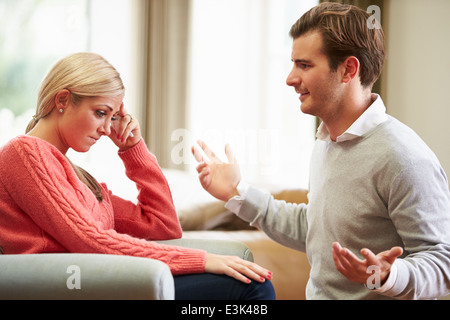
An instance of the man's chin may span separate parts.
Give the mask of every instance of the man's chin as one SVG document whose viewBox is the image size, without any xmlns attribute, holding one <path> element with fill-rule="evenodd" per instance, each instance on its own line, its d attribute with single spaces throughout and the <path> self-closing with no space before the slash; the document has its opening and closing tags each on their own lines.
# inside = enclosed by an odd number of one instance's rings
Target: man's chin
<svg viewBox="0 0 450 320">
<path fill-rule="evenodd" d="M 310 108 L 310 104 L 306 103 L 301 103 L 300 108 L 301 112 L 305 114 L 312 115 L 314 115 L 313 112 L 314 111 Z"/>
</svg>

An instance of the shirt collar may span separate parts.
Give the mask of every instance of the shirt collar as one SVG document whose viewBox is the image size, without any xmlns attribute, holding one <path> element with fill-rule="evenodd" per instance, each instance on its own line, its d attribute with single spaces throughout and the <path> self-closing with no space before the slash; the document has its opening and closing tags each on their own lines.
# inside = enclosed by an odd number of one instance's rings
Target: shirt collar
<svg viewBox="0 0 450 320">
<path fill-rule="evenodd" d="M 373 94 L 375 98 L 374 102 L 370 106 L 344 133 L 337 137 L 336 142 L 341 142 L 351 140 L 361 136 L 373 129 L 380 124 L 387 120 L 386 108 L 381 98 L 378 94 Z M 330 135 L 324 123 L 321 123 L 317 131 L 316 137 L 320 140 L 327 141 L 331 141 Z"/>
</svg>

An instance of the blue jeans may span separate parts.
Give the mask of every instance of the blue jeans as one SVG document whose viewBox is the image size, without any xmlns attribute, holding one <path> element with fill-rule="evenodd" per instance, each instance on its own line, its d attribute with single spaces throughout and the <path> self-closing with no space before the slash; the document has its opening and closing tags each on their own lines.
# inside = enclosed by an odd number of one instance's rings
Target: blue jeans
<svg viewBox="0 0 450 320">
<path fill-rule="evenodd" d="M 263 283 L 252 281 L 249 285 L 228 276 L 206 273 L 203 274 L 191 274 L 174 277 L 175 285 L 175 300 L 275 300 L 275 293 L 271 282 L 267 280 Z"/>
</svg>

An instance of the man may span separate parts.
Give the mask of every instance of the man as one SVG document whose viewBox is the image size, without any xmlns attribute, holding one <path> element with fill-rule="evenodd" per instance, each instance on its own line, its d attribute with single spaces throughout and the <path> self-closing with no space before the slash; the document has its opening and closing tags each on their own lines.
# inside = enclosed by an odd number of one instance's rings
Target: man
<svg viewBox="0 0 450 320">
<path fill-rule="evenodd" d="M 381 28 L 368 28 L 369 14 L 357 7 L 332 3 L 324 3 L 310 10 L 292 26 L 290 33 L 293 39 L 292 54 L 293 68 L 287 79 L 287 84 L 293 87 L 300 97 L 302 112 L 316 116 L 322 120 L 312 156 L 310 176 L 309 204 L 294 205 L 275 200 L 268 194 L 240 183 L 239 167 L 228 145 L 225 150 L 229 163 L 222 163 L 203 142 L 198 142 L 210 160 L 206 160 L 193 148 L 194 157 L 201 162 L 197 168 L 202 186 L 214 196 L 227 202 L 226 206 L 244 220 L 266 232 L 270 237 L 284 245 L 306 252 L 311 265 L 311 271 L 306 294 L 308 299 L 381 299 L 392 298 L 415 299 L 432 299 L 448 294 L 450 286 L 450 197 L 447 178 L 434 154 L 412 130 L 387 114 L 381 97 L 371 92 L 374 83 L 380 75 L 385 57 L 384 38 Z"/>
</svg>

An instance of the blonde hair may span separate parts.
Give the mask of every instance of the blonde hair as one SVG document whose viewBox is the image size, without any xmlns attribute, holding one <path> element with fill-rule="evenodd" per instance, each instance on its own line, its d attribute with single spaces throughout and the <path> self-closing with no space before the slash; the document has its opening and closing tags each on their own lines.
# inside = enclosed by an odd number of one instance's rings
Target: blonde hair
<svg viewBox="0 0 450 320">
<path fill-rule="evenodd" d="M 58 92 L 64 89 L 69 89 L 71 102 L 75 105 L 79 104 L 82 99 L 86 97 L 93 97 L 116 96 L 124 94 L 125 89 L 122 81 L 120 75 L 114 67 L 100 55 L 93 53 L 83 52 L 70 55 L 57 62 L 49 72 L 42 82 L 38 92 L 36 112 L 26 129 L 26 133 L 32 130 L 41 119 L 47 117 L 52 112 L 55 107 L 55 97 Z M 87 172 L 76 165 L 72 164 L 73 167 L 78 176 L 93 192 L 100 202 L 103 198 L 100 187 L 97 181 Z"/>
</svg>

